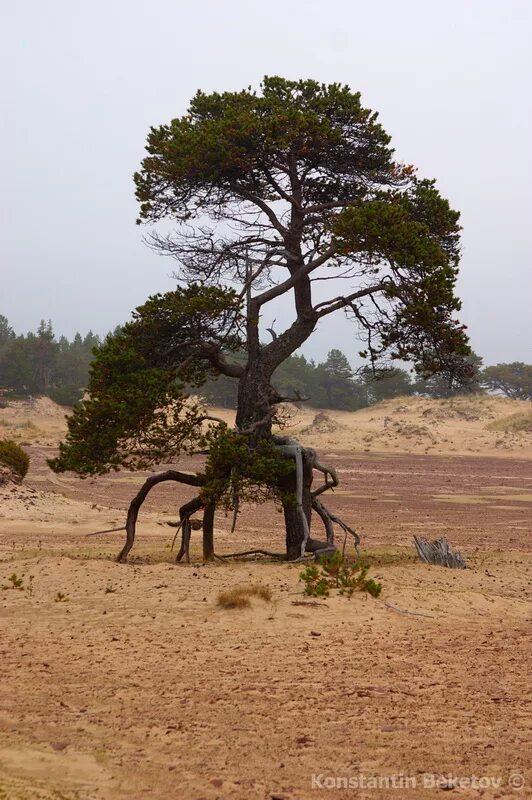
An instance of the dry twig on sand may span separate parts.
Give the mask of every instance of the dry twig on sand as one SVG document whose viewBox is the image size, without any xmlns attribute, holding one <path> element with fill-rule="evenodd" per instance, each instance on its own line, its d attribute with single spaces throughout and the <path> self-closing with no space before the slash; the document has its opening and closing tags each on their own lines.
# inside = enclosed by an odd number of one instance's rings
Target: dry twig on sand
<svg viewBox="0 0 532 800">
<path fill-rule="evenodd" d="M 401 614 L 406 615 L 423 617 L 435 619 L 435 615 L 429 614 L 430 613 L 412 611 L 405 609 L 403 609 L 393 604 L 389 601 L 384 601 L 384 605 L 388 608 Z"/>
</svg>

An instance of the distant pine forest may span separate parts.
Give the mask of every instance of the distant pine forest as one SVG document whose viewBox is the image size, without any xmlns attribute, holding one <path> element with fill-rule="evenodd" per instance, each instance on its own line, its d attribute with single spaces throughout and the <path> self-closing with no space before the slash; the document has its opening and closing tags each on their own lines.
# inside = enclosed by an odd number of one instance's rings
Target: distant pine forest
<svg viewBox="0 0 532 800">
<path fill-rule="evenodd" d="M 428 379 L 418 379 L 405 368 L 391 367 L 375 371 L 369 367 L 353 369 L 346 354 L 338 349 L 331 349 L 324 362 L 318 363 L 301 355 L 292 355 L 274 373 L 273 384 L 283 397 L 292 398 L 316 408 L 356 410 L 396 396 L 414 395 L 442 398 L 468 393 L 486 391 L 517 399 L 532 400 L 532 366 L 521 362 L 505 363 L 483 367 L 482 358 L 474 353 L 469 357 L 474 370 L 466 385 L 444 375 L 436 375 Z M 72 406 L 82 398 L 88 383 L 90 366 L 95 348 L 101 346 L 102 340 L 90 331 L 84 337 L 78 332 L 70 342 L 64 335 L 57 338 L 51 322 L 41 321 L 37 331 L 17 335 L 5 316 L 0 315 L 0 398 L 25 398 L 43 395 L 62 405 Z M 236 407 L 237 380 L 221 376 L 204 384 L 199 391 L 208 404 L 230 408 Z"/>
</svg>

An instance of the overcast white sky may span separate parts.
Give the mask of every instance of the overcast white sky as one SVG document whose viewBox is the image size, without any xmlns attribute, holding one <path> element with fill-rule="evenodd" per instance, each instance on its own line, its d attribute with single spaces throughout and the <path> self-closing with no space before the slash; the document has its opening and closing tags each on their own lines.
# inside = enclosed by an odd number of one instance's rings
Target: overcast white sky
<svg viewBox="0 0 532 800">
<path fill-rule="evenodd" d="M 462 213 L 463 255 L 459 291 L 473 346 L 487 363 L 516 360 L 532 362 L 532 329 L 531 76 L 531 0 L 307 0 L 223 0 L 186 3 L 178 0 L 0 0 L 2 27 L 0 35 L 2 93 L 0 159 L 1 176 L 0 309 L 19 333 L 36 328 L 41 318 L 52 318 L 56 332 L 72 336 L 76 330 L 104 333 L 129 317 L 130 310 L 152 293 L 172 288 L 172 263 L 151 253 L 142 242 L 143 230 L 135 225 L 136 212 L 132 176 L 141 161 L 147 129 L 184 113 L 194 91 L 237 89 L 258 84 L 264 74 L 342 82 L 361 92 L 364 105 L 379 111 L 381 122 L 392 136 L 399 158 L 416 165 L 421 175 L 437 178 L 440 189 Z M 321 359 L 331 347 L 340 347 L 350 358 L 359 348 L 342 316 L 322 326 L 304 351 Z"/>
</svg>

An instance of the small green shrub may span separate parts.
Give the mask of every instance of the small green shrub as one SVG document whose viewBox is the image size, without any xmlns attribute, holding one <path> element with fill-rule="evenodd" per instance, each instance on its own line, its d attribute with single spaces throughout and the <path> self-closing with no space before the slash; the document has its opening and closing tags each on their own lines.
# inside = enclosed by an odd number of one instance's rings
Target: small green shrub
<svg viewBox="0 0 532 800">
<path fill-rule="evenodd" d="M 15 572 L 7 579 L 12 585 L 2 585 L 2 590 L 15 589 L 20 590 L 24 590 L 23 580 L 25 575 L 18 576 Z"/>
<path fill-rule="evenodd" d="M 11 440 L 0 440 L 0 463 L 13 469 L 21 481 L 24 478 L 28 471 L 30 463 L 29 455 L 17 444 Z"/>
<path fill-rule="evenodd" d="M 300 580 L 305 583 L 304 594 L 314 597 L 329 597 L 331 589 L 337 589 L 341 595 L 345 595 L 350 598 L 356 590 L 369 593 L 372 597 L 378 597 L 382 589 L 382 585 L 373 579 L 366 577 L 370 566 L 359 560 L 350 563 L 339 550 L 330 556 L 325 556 L 320 559 L 319 563 L 307 566 L 300 574 Z"/>
</svg>

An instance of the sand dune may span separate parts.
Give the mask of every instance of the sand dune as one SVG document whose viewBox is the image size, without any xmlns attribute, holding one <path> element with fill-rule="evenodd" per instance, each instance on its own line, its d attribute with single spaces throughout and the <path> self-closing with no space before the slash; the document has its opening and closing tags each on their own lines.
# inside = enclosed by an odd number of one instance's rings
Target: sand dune
<svg viewBox="0 0 532 800">
<path fill-rule="evenodd" d="M 287 424 L 284 433 L 300 438 L 303 443 L 320 448 L 374 452 L 450 454 L 478 454 L 500 456 L 532 457 L 532 403 L 485 395 L 473 395 L 449 399 L 435 400 L 418 397 L 398 397 L 355 412 L 313 409 L 307 406 L 297 407 L 287 404 L 281 409 Z M 43 397 L 28 401 L 10 401 L 6 409 L 0 409 L 0 438 L 11 438 L 15 441 L 46 445 L 56 444 L 64 433 L 66 409 Z M 216 407 L 213 412 L 232 425 L 235 412 Z M 530 420 L 520 431 L 504 424 L 516 417 Z"/>
<path fill-rule="evenodd" d="M 283 411 L 287 424 L 284 434 L 298 437 L 303 443 L 318 449 L 328 448 L 360 452 L 449 454 L 532 457 L 532 403 L 484 395 L 473 395 L 449 399 L 435 400 L 418 397 L 402 397 L 394 398 L 355 412 L 313 409 L 307 406 L 297 407 L 285 404 Z M 517 416 L 530 420 L 523 430 L 505 429 L 505 422 Z M 233 413 L 217 407 L 216 414 L 232 424 Z"/>
</svg>

